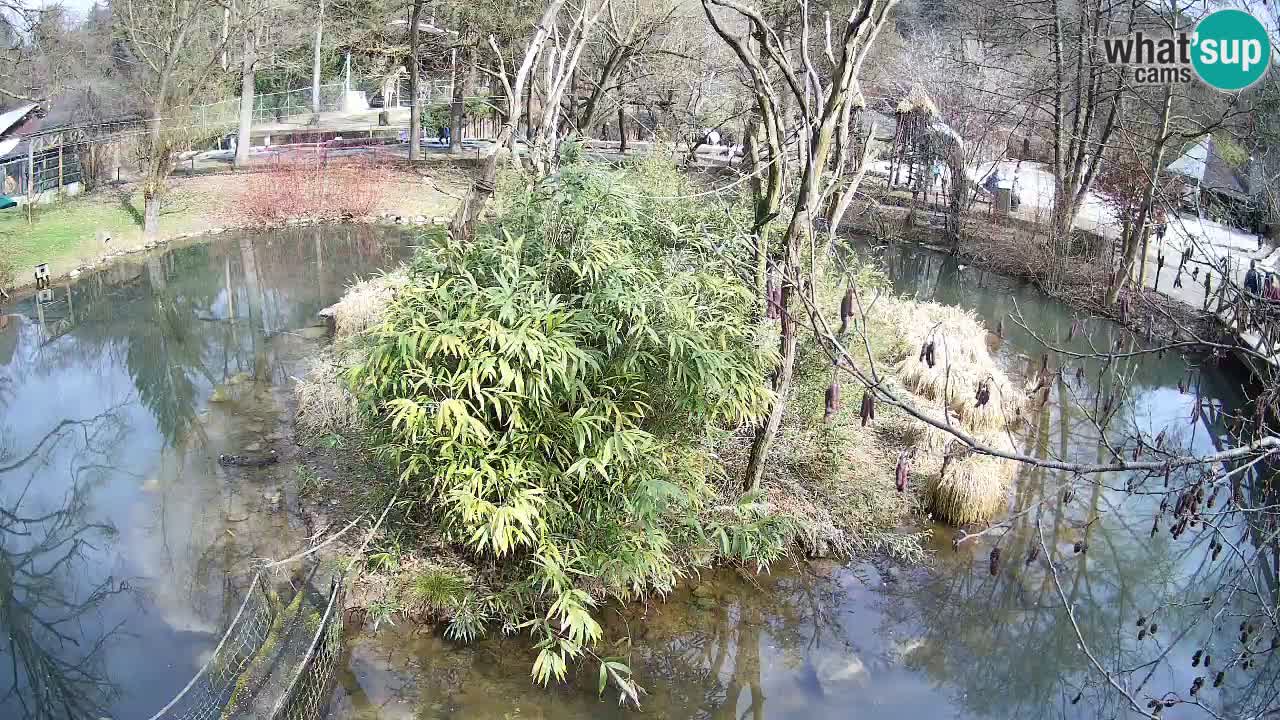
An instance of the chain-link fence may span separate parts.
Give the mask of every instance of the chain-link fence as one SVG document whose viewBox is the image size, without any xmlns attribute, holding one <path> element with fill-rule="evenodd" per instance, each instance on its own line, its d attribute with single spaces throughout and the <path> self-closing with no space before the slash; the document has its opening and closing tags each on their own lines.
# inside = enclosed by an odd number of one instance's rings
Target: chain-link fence
<svg viewBox="0 0 1280 720">
<path fill-rule="evenodd" d="M 263 576 L 259 573 L 254 578 L 243 602 L 209 661 L 174 699 L 149 720 L 212 720 L 222 717 L 224 707 L 228 704 L 242 675 L 261 650 L 276 617 L 276 610 Z"/>
<path fill-rule="evenodd" d="M 314 108 L 312 101 L 313 90 L 309 87 L 280 92 L 255 95 L 252 123 L 282 122 L 292 117 L 312 115 Z M 239 122 L 240 98 L 232 98 L 212 104 L 193 106 L 191 110 L 193 123 L 202 127 L 223 126 L 234 126 Z M 339 110 L 343 107 L 344 85 L 338 83 L 320 86 L 319 111 L 326 112 Z"/>
</svg>

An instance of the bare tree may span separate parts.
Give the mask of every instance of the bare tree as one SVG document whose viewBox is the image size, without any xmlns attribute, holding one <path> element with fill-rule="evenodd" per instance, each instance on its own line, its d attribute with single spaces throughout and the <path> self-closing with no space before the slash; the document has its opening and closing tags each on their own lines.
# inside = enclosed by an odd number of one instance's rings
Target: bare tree
<svg viewBox="0 0 1280 720">
<path fill-rule="evenodd" d="M 172 123 L 176 113 L 185 106 L 210 82 L 221 55 L 220 23 L 221 6 L 212 0 L 124 0 L 124 11 L 115 17 L 128 41 L 130 51 L 137 61 L 137 88 L 145 98 L 149 116 L 144 144 L 143 172 L 144 236 L 153 237 L 157 234 L 160 209 L 166 190 L 166 180 L 171 170 L 172 138 L 166 131 L 166 125 Z"/>
<path fill-rule="evenodd" d="M 518 66 L 512 65 L 510 70 L 494 35 L 490 35 L 488 41 L 497 61 L 496 69 L 486 71 L 502 83 L 507 101 L 502 128 L 482 166 L 480 173 L 456 212 L 450 228 L 450 235 L 456 241 L 465 241 L 474 236 L 476 225 L 489 199 L 495 191 L 498 156 L 504 150 L 510 150 L 513 164 L 519 169 L 520 163 L 514 144 L 514 128 L 523 112 L 521 102 L 538 58 L 558 21 L 564 6 L 564 0 L 548 0 L 532 35 L 524 48 L 522 60 Z"/>
<path fill-rule="evenodd" d="M 793 379 L 797 340 L 790 302 L 801 288 L 792 280 L 801 274 L 803 241 L 813 246 L 815 221 L 839 225 L 837 214 L 846 211 L 848 202 L 829 202 L 833 196 L 856 193 L 857 182 L 844 184 L 827 172 L 833 160 L 842 169 L 848 156 L 851 116 L 864 104 L 858 81 L 860 66 L 888 18 L 895 0 L 859 0 L 835 32 L 826 32 L 824 73 L 810 53 L 811 18 L 808 0 L 801 2 L 800 63 L 798 67 L 775 29 L 758 10 L 731 0 L 703 0 L 704 11 L 717 33 L 731 47 L 750 74 L 768 154 L 763 164 L 774 168 L 762 200 L 757 196 L 757 257 L 762 261 L 772 253 L 764 228 L 780 208 L 783 143 L 789 129 L 771 74 L 780 75 L 784 93 L 794 100 L 798 116 L 798 180 L 777 266 L 780 270 L 780 291 L 768 300 L 781 319 L 780 362 L 772 384 L 776 397 L 766 421 L 757 429 L 744 482 L 746 489 L 757 489 L 764 474 L 767 456 L 780 426 Z M 726 9 L 750 27 L 757 49 L 749 46 L 747 38 L 733 32 L 716 10 Z"/>
</svg>

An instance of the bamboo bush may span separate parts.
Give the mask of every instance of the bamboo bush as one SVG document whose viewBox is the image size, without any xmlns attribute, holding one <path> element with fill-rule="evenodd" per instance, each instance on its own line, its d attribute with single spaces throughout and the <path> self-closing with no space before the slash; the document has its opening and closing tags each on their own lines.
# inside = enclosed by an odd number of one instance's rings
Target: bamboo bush
<svg viewBox="0 0 1280 720">
<path fill-rule="evenodd" d="M 559 175 L 504 204 L 495 224 L 472 244 L 430 241 L 420 249 L 381 324 L 368 332 L 373 346 L 348 377 L 383 453 L 398 470 L 403 489 L 415 497 L 414 511 L 479 564 L 495 567 L 508 582 L 500 597 L 479 610 L 500 610 L 507 626 L 532 632 L 539 652 L 532 673 L 539 682 L 565 678 L 569 662 L 586 654 L 602 635 L 593 613 L 605 597 L 628 598 L 671 590 L 683 570 L 677 558 L 697 547 L 762 565 L 781 555 L 786 523 L 756 496 L 714 503 L 719 469 L 707 442 L 719 429 L 756 422 L 771 401 L 765 379 L 772 360 L 750 318 L 753 298 L 720 255 L 714 238 L 727 224 L 722 213 L 658 208 L 610 175 L 569 165 Z M 466 593 L 445 598 L 465 611 Z M 617 673 L 616 661 L 602 658 L 602 666 Z"/>
</svg>

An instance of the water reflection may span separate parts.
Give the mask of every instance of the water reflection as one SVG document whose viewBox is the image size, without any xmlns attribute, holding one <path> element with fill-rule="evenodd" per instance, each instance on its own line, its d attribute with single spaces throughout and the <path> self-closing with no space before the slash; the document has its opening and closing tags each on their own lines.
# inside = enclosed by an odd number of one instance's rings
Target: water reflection
<svg viewBox="0 0 1280 720">
<path fill-rule="evenodd" d="M 290 514 L 271 511 L 291 472 L 285 465 L 261 470 L 227 469 L 215 463 L 220 453 L 278 445 L 282 456 L 291 452 L 283 427 L 292 417 L 289 377 L 301 373 L 320 333 L 315 316 L 358 274 L 368 275 L 407 256 L 407 238 L 398 232 L 361 228 L 306 228 L 257 237 L 228 235 L 215 242 L 178 247 L 121 263 L 0 310 L 0 515 L 0 638 L 32 636 L 29 646 L 0 644 L 0 657 L 20 669 L 18 682 L 0 678 L 0 717 L 147 717 L 167 701 L 203 663 L 242 596 L 245 571 L 253 557 L 283 557 L 304 544 L 307 533 Z M 52 669 L 64 670 L 67 680 L 50 681 Z"/>
<path fill-rule="evenodd" d="M 102 649 L 122 628 L 105 623 L 103 608 L 118 595 L 128 592 L 128 582 L 111 576 L 84 581 L 92 554 L 112 546 L 117 530 L 109 523 L 89 520 L 89 494 L 113 470 L 111 449 L 127 430 L 111 409 L 89 419 L 62 421 L 29 447 L 0 447 L 0 627 L 4 628 L 8 641 L 0 646 L 0 707 L 15 707 L 31 718 L 78 718 L 102 716 L 117 692 L 107 676 Z M 71 483 L 59 503 L 34 487 L 59 453 L 68 457 Z M 14 434 L 8 427 L 0 427 L 6 439 Z"/>
</svg>

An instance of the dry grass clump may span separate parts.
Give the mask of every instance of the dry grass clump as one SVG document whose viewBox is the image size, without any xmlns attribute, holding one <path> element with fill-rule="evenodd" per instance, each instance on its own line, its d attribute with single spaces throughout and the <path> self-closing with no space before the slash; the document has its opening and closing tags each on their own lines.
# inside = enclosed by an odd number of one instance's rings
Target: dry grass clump
<svg viewBox="0 0 1280 720">
<path fill-rule="evenodd" d="M 962 525 L 984 522 L 996 517 L 1006 508 L 1009 489 L 1018 470 L 1016 462 L 969 452 L 946 431 L 924 426 L 922 445 L 941 449 L 924 455 L 914 468 L 914 474 L 924 487 L 928 506 L 935 516 L 953 525 Z M 1008 434 L 994 434 L 980 438 L 985 444 L 1011 453 L 1016 449 Z"/>
<path fill-rule="evenodd" d="M 349 288 L 338 303 L 331 307 L 334 314 L 335 342 L 333 349 L 325 352 L 305 376 L 296 383 L 294 391 L 298 404 L 297 418 L 300 429 L 314 435 L 348 432 L 358 427 L 360 420 L 358 401 L 348 388 L 341 371 L 359 364 L 364 358 L 364 350 L 351 340 L 383 322 L 396 291 L 408 283 L 407 273 L 402 269 L 393 272 L 359 281 Z"/>
<path fill-rule="evenodd" d="M 944 406 L 956 426 L 986 445 L 1008 452 L 1016 451 L 1010 433 L 1017 422 L 1025 398 L 991 356 L 986 343 L 988 332 L 972 312 L 936 304 L 898 301 L 886 309 L 901 320 L 896 329 L 911 351 L 897 362 L 895 375 L 905 388 L 927 401 L 920 406 L 940 417 Z M 924 481 L 928 505 L 935 515 L 946 522 L 960 525 L 989 520 L 1003 510 L 1017 466 L 1013 461 L 963 452 L 963 446 L 948 432 L 921 423 L 922 430 L 913 474 Z M 987 402 L 979 406 L 977 396 L 980 382 L 990 390 Z M 934 364 L 930 365 L 921 350 L 932 341 Z"/>
<path fill-rule="evenodd" d="M 295 383 L 294 392 L 297 403 L 297 424 L 303 432 L 316 436 L 335 433 L 339 434 L 349 432 L 358 426 L 360 421 L 358 401 L 350 391 L 341 375 L 341 368 L 350 366 L 340 362 L 331 351 L 326 351 L 311 369 Z"/>
<path fill-rule="evenodd" d="M 387 309 L 397 290 L 409 282 L 407 276 L 402 270 L 360 281 L 349 289 L 340 301 L 334 306 L 336 334 L 338 340 L 351 338 L 381 323 L 385 318 Z"/>
<path fill-rule="evenodd" d="M 894 470 L 898 453 L 912 446 L 920 436 L 919 423 L 903 412 L 881 404 L 874 422 L 863 428 L 857 419 L 861 390 L 846 376 L 841 407 L 830 424 L 824 423 L 825 393 L 832 376 L 829 360 L 810 336 L 800 338 L 795 381 L 779 433 L 768 459 L 768 469 L 762 486 L 775 510 L 796 520 L 798 542 L 809 554 L 821 556 L 884 552 L 911 563 L 922 559 L 925 533 L 903 533 L 900 524 L 914 507 L 915 495 L 896 492 Z M 867 318 L 868 346 L 879 367 L 886 370 L 906 351 L 897 333 L 895 315 L 882 311 L 886 301 L 881 297 Z M 747 463 L 751 441 L 750 432 L 739 432 L 720 452 L 730 483 L 740 483 Z M 832 309 L 827 319 L 832 328 L 839 327 L 838 309 L 844 288 L 825 282 L 818 290 L 817 306 Z M 859 338 L 854 342 L 852 333 L 846 340 L 860 363 L 864 361 L 866 349 Z M 725 495 L 741 491 L 736 486 L 725 490 Z"/>
<path fill-rule="evenodd" d="M 947 410 L 968 430 L 985 433 L 1000 432 L 1007 428 L 1021 405 L 1021 395 L 989 353 L 986 342 L 988 332 L 974 314 L 959 308 L 937 304 L 897 301 L 885 310 L 902 319 L 897 329 L 910 352 L 897 363 L 895 373 L 900 382 L 910 391 L 931 401 L 941 403 L 945 394 Z M 990 400 L 980 407 L 977 401 L 978 385 L 985 380 L 990 392 Z M 935 362 L 931 367 L 921 355 L 921 348 L 933 341 Z"/>
</svg>

